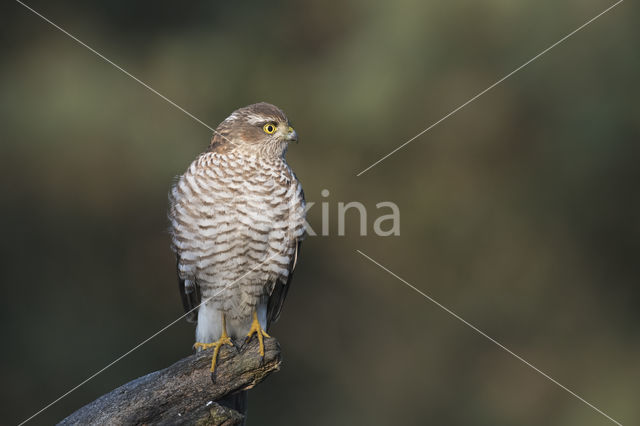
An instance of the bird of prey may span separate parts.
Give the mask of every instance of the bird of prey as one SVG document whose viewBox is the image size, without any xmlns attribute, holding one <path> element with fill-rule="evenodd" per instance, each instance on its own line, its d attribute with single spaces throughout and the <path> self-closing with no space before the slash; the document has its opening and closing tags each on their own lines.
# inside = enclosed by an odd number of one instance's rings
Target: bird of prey
<svg viewBox="0 0 640 426">
<path fill-rule="evenodd" d="M 259 339 L 260 356 L 264 356 L 264 339 L 270 326 L 279 316 L 292 279 L 305 229 L 305 202 L 301 184 L 285 160 L 288 143 L 297 141 L 297 135 L 282 110 L 268 103 L 258 103 L 236 110 L 219 124 L 207 151 L 201 154 L 178 179 L 171 190 L 169 215 L 173 249 L 176 253 L 179 287 L 188 321 L 196 322 L 196 349 L 214 348 L 211 366 L 212 378 L 215 371 L 218 354 L 223 345 L 238 346 L 255 336 Z"/>
</svg>

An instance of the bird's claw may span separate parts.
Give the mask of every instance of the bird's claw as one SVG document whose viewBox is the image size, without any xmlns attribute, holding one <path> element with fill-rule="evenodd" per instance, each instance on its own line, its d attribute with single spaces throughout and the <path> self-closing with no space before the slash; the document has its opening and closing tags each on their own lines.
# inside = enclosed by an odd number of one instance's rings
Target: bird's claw
<svg viewBox="0 0 640 426">
<path fill-rule="evenodd" d="M 253 316 L 253 320 L 251 326 L 244 343 L 246 345 L 250 341 L 254 334 L 257 335 L 259 343 L 259 352 L 262 360 L 264 357 L 265 352 L 264 347 L 264 338 L 268 338 L 272 337 L 263 330 L 257 318 L 257 314 L 254 310 Z"/>
<path fill-rule="evenodd" d="M 197 342 L 192 346 L 196 349 L 204 350 L 213 347 L 214 351 L 212 358 L 211 368 L 210 368 L 212 379 L 215 383 L 215 371 L 217 360 L 219 354 L 220 348 L 224 345 L 234 346 L 231 340 L 225 332 L 216 342 L 208 343 L 203 343 Z"/>
</svg>

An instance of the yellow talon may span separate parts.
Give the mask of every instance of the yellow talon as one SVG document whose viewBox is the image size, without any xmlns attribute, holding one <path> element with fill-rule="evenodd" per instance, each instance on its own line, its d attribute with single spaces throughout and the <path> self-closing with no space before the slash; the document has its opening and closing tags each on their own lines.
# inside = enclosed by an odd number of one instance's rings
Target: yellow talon
<svg viewBox="0 0 640 426">
<path fill-rule="evenodd" d="M 216 342 L 208 343 L 203 343 L 197 342 L 194 344 L 194 348 L 203 350 L 209 348 L 214 347 L 214 352 L 213 354 L 211 367 L 210 370 L 214 374 L 218 355 L 221 347 L 224 345 L 234 346 L 226 331 L 226 321 L 223 313 L 222 316 L 222 333 L 220 338 Z"/>
<path fill-rule="evenodd" d="M 258 320 L 256 310 L 253 313 L 253 319 L 249 333 L 248 332 L 246 341 L 248 342 L 254 334 L 257 334 L 259 343 L 259 349 L 261 357 L 264 357 L 264 343 L 263 338 L 265 337 L 269 338 L 270 337 L 262 328 Z"/>
</svg>

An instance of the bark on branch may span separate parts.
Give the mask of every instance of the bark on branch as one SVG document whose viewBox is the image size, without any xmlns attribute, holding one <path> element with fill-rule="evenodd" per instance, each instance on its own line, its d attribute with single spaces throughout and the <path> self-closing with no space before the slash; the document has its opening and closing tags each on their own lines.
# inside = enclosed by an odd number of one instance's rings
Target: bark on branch
<svg viewBox="0 0 640 426">
<path fill-rule="evenodd" d="M 239 351 L 235 348 L 224 346 L 220 352 L 216 369 L 216 382 L 212 382 L 210 372 L 212 349 L 196 353 L 177 362 L 169 367 L 138 378 L 120 387 L 88 404 L 61 421 L 59 425 L 114 424 L 140 425 L 145 424 L 167 425 L 182 424 L 215 425 L 237 425 L 242 423 L 243 417 L 240 413 L 216 403 L 221 398 L 239 391 L 252 388 L 272 372 L 278 370 L 281 362 L 279 343 L 271 337 L 265 341 L 265 355 L 262 363 L 259 356 L 257 339 L 253 339 Z"/>
</svg>

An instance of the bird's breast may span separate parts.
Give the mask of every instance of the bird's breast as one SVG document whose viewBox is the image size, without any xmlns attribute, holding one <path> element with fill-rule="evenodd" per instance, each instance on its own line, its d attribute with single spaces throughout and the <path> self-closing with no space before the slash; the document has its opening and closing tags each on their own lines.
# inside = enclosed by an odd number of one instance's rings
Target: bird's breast
<svg viewBox="0 0 640 426">
<path fill-rule="evenodd" d="M 217 153 L 195 162 L 179 180 L 173 189 L 170 215 L 174 247 L 180 258 L 180 273 L 189 276 L 194 276 L 199 282 L 225 285 L 246 273 L 245 281 L 268 282 L 287 275 L 290 261 L 293 254 L 293 242 L 300 232 L 304 206 L 299 197 L 298 185 L 292 185 L 290 173 L 286 165 L 261 164 L 240 158 L 229 158 Z"/>
</svg>

